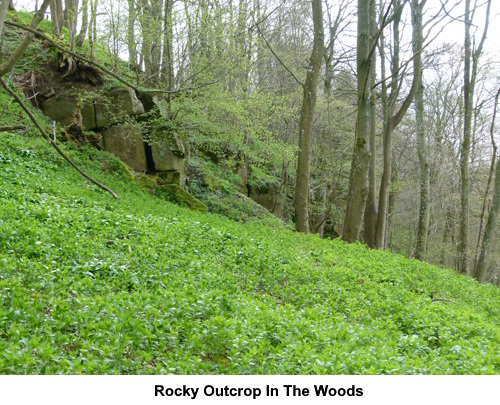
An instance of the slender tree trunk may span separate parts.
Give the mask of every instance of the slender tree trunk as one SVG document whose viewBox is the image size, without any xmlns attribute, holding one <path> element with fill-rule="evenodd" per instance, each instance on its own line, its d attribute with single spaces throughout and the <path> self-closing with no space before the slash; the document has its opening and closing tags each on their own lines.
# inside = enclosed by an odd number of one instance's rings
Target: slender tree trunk
<svg viewBox="0 0 500 405">
<path fill-rule="evenodd" d="M 95 43 L 97 40 L 97 12 L 98 0 L 90 0 L 90 5 L 91 11 L 89 29 L 89 42 L 91 49 L 91 56 L 94 61 L 96 58 Z"/>
<path fill-rule="evenodd" d="M 368 177 L 370 161 L 370 154 L 369 141 L 371 125 L 371 110 L 370 99 L 371 89 L 369 85 L 369 79 L 371 62 L 370 53 L 371 42 L 370 29 L 370 15 L 371 3 L 375 0 L 358 0 L 357 68 L 357 103 L 358 107 L 355 139 L 352 158 L 345 218 L 342 235 L 342 240 L 352 243 L 359 239 L 368 193 Z"/>
<path fill-rule="evenodd" d="M 152 48 L 151 61 L 152 65 L 153 83 L 158 84 L 160 80 L 161 65 L 162 51 L 162 36 L 164 35 L 162 30 L 163 20 L 164 20 L 162 10 L 163 12 L 163 0 L 157 0 L 153 1 L 152 14 L 154 21 L 154 30 L 152 33 L 152 42 L 153 40 Z"/>
<path fill-rule="evenodd" d="M 88 24 L 89 26 L 88 19 L 88 0 L 82 0 L 82 9 L 81 7 L 82 15 L 82 23 L 80 31 L 78 35 L 75 43 L 77 47 L 81 47 L 83 45 L 86 35 L 87 37 Z"/>
<path fill-rule="evenodd" d="M 421 50 L 423 45 L 422 18 L 423 12 L 423 5 L 419 4 L 419 0 L 412 0 L 412 18 L 414 30 L 412 45 L 414 57 L 413 63 L 414 67 L 415 75 L 418 75 L 416 82 L 415 109 L 416 111 L 416 124 L 417 146 L 420 169 L 420 200 L 419 217 L 417 235 L 417 241 L 415 253 L 415 259 L 422 260 L 426 252 L 429 221 L 429 166 L 425 136 L 424 115 L 424 92 L 422 72 Z"/>
<path fill-rule="evenodd" d="M 64 24 L 68 29 L 69 33 L 70 51 L 74 51 L 76 28 L 77 28 L 78 6 L 78 0 L 65 0 L 65 9 L 64 13 L 65 19 Z"/>
<path fill-rule="evenodd" d="M 483 221 L 487 197 L 495 164 L 497 149 L 494 137 L 494 128 L 500 94 L 499 88 L 495 98 L 494 110 L 490 129 L 490 133 L 493 149 L 493 153 L 489 176 L 485 193 L 478 239 L 478 257 L 476 261 L 475 272 L 475 278 L 482 283 L 486 281 L 487 271 L 487 265 L 489 261 L 489 257 L 494 236 L 494 231 L 498 220 L 498 216 L 500 212 L 500 164 L 496 163 L 495 186 L 493 196 L 493 200 L 488 217 L 488 221 L 485 228 L 484 235 L 482 233 Z"/>
<path fill-rule="evenodd" d="M 487 267 L 491 251 L 493 246 L 496 228 L 498 221 L 498 217 L 500 213 L 500 165 L 498 162 L 497 164 L 495 176 L 495 181 L 492 205 L 489 214 L 485 229 L 478 262 L 474 277 L 481 283 L 487 282 Z"/>
<path fill-rule="evenodd" d="M 4 23 L 6 17 L 7 11 L 9 7 L 9 0 L 0 0 L 0 37 L 1 37 L 3 33 Z"/>
<path fill-rule="evenodd" d="M 162 78 L 167 87 L 167 91 L 172 91 L 174 78 L 174 66 L 173 43 L 173 6 L 174 0 L 165 0 L 164 30 L 163 53 Z M 170 106 L 170 93 L 168 96 L 168 103 Z"/>
<path fill-rule="evenodd" d="M 141 0 L 137 3 L 138 7 L 139 20 L 141 25 L 142 40 L 141 47 L 141 59 L 144 63 L 144 72 L 145 76 L 148 81 L 152 74 L 151 57 L 152 40 L 151 37 L 153 32 L 152 25 L 151 15 L 149 1 L 147 0 Z"/>
<path fill-rule="evenodd" d="M 392 154 L 392 160 L 391 183 L 392 187 L 390 189 L 388 202 L 387 225 L 386 237 L 384 244 L 388 248 L 392 243 L 392 239 L 395 221 L 396 204 L 397 200 L 398 193 L 399 171 L 397 161 L 396 151 L 393 147 Z"/>
<path fill-rule="evenodd" d="M 464 130 L 460 156 L 460 170 L 461 174 L 460 191 L 460 200 L 461 204 L 460 219 L 460 228 L 458 248 L 459 260 L 459 272 L 463 274 L 468 274 L 468 262 L 467 258 L 468 242 L 469 208 L 469 162 L 471 130 L 472 114 L 473 92 L 471 88 L 471 47 L 470 26 L 471 22 L 470 5 L 470 0 L 466 0 L 465 5 L 466 9 L 465 16 L 465 51 L 464 80 Z"/>
<path fill-rule="evenodd" d="M 299 146 L 297 176 L 294 197 L 294 206 L 296 214 L 296 229 L 301 232 L 309 233 L 309 214 L 308 207 L 309 193 L 310 163 L 312 143 L 311 141 L 312 133 L 313 116 L 316 100 L 316 96 L 323 56 L 324 40 L 323 18 L 322 7 L 322 0 L 312 0 L 312 8 L 314 27 L 314 41 L 313 48 L 307 72 L 299 124 Z"/>
<path fill-rule="evenodd" d="M 370 100 L 371 115 L 370 122 L 370 136 L 369 140 L 370 152 L 370 161 L 368 177 L 369 182 L 367 202 L 364 217 L 364 242 L 371 248 L 375 248 L 375 235 L 377 219 L 377 204 L 376 181 L 376 111 L 376 92 L 372 90 Z M 375 2 L 370 2 L 370 29 L 372 38 L 376 37 L 377 31 Z M 370 87 L 374 89 L 376 81 L 376 52 L 373 52 L 371 64 L 372 68 L 370 72 Z"/>
<path fill-rule="evenodd" d="M 493 113 L 492 122 L 490 128 L 490 134 L 493 150 L 492 158 L 487 182 L 484 193 L 483 202 L 480 219 L 480 224 L 478 234 L 478 240 L 476 249 L 475 266 L 475 271 L 477 271 L 477 265 L 481 251 L 481 247 L 483 238 L 483 232 L 487 201 L 492 179 L 495 169 L 497 150 L 495 139 L 494 129 L 497 112 L 498 102 L 500 95 L 500 88 L 496 94 L 494 105 L 494 109 Z"/>
<path fill-rule="evenodd" d="M 383 148 L 383 171 L 380 188 L 379 199 L 377 223 L 375 238 L 375 247 L 381 249 L 385 249 L 386 232 L 388 209 L 388 200 L 390 191 L 390 187 L 392 164 L 392 136 L 395 129 L 399 124 L 406 113 L 414 98 L 416 91 L 416 82 L 418 79 L 418 72 L 414 72 L 413 80 L 411 89 L 398 110 L 394 113 L 400 87 L 398 78 L 400 71 L 399 41 L 400 43 L 399 27 L 404 3 L 398 1 L 395 7 L 393 23 L 394 43 L 392 62 L 392 68 L 393 82 L 388 111 L 387 124 L 385 128 Z"/>
<path fill-rule="evenodd" d="M 461 203 L 460 210 L 460 228 L 458 246 L 458 254 L 459 258 L 458 267 L 458 271 L 462 274 L 469 274 L 468 240 L 469 236 L 469 195 L 470 187 L 469 168 L 470 152 L 472 133 L 472 118 L 474 106 L 474 96 L 479 60 L 487 33 L 488 29 L 491 4 L 491 0 L 488 1 L 486 15 L 486 21 L 482 38 L 476 50 L 472 53 L 472 43 L 470 29 L 472 23 L 471 0 L 465 0 L 465 43 L 464 88 L 464 127 L 463 140 L 461 145 L 460 162 L 461 181 L 460 184 Z"/>
<path fill-rule="evenodd" d="M 51 13 L 51 18 L 53 23 L 54 29 L 54 33 L 56 37 L 60 37 L 61 35 L 63 23 L 64 14 L 62 0 L 53 0 L 51 3 L 50 7 Z"/>
<path fill-rule="evenodd" d="M 445 267 L 448 265 L 447 258 L 448 254 L 447 249 L 447 242 L 451 239 L 452 252 L 455 252 L 455 243 L 454 215 L 452 206 L 445 209 L 445 215 L 443 236 L 441 249 L 441 253 L 440 264 Z"/>
<path fill-rule="evenodd" d="M 137 18 L 137 13 L 135 5 L 135 0 L 128 0 L 127 30 L 127 46 L 129 58 L 129 67 L 137 72 L 138 68 L 137 53 L 137 45 L 135 33 L 136 26 L 135 22 Z"/>
</svg>

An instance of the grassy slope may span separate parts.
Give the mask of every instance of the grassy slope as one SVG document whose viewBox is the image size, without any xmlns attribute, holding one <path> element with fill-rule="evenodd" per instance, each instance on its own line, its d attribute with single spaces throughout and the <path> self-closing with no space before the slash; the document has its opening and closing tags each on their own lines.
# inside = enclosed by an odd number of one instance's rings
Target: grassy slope
<svg viewBox="0 0 500 405">
<path fill-rule="evenodd" d="M 426 264 L 366 248 L 256 224 L 241 225 L 219 216 L 193 213 L 150 196 L 128 182 L 108 153 L 85 149 L 81 154 L 74 150 L 69 152 L 84 168 L 118 192 L 119 201 L 92 186 L 85 187 L 83 179 L 40 140 L 2 133 L 0 139 L 0 373 L 365 373 L 500 373 L 500 290 L 492 286 L 479 286 L 475 281 Z M 117 170 L 101 171 L 101 161 L 106 160 Z M 432 301 L 432 297 L 448 298 L 454 301 Z"/>
</svg>

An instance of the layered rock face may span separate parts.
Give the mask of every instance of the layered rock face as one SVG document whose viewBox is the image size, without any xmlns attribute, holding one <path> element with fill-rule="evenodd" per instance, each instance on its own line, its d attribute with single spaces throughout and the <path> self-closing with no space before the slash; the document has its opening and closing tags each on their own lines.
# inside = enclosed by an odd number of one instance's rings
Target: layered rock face
<svg viewBox="0 0 500 405">
<path fill-rule="evenodd" d="M 103 131 L 102 132 L 104 148 L 118 157 L 121 161 L 125 163 L 135 171 L 140 172 L 146 172 L 148 168 L 141 127 L 138 125 L 133 125 L 130 124 L 111 127 Z"/>
<path fill-rule="evenodd" d="M 187 179 L 186 175 L 187 169 L 188 144 L 185 136 L 177 131 L 164 127 L 154 127 L 151 132 L 150 137 L 152 153 L 155 169 L 166 183 L 177 184 L 184 188 L 186 187 Z"/>
<path fill-rule="evenodd" d="M 187 169 L 188 145 L 185 135 L 166 126 L 158 126 L 152 127 L 147 134 L 140 123 L 130 122 L 129 117 L 139 116 L 145 113 L 145 108 L 132 89 L 120 86 L 104 94 L 96 92 L 87 92 L 81 89 L 61 89 L 57 91 L 50 89 L 46 93 L 46 99 L 42 104 L 43 112 L 62 125 L 67 126 L 71 124 L 75 110 L 79 108 L 82 115 L 82 123 L 85 130 L 101 131 L 103 138 L 104 148 L 114 154 L 136 172 L 155 172 L 165 183 L 178 185 L 183 188 L 187 188 Z"/>
</svg>

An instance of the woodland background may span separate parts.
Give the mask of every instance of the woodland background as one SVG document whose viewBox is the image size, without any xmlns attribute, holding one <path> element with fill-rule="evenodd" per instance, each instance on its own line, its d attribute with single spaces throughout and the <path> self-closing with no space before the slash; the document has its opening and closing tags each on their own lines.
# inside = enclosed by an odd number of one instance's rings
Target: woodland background
<svg viewBox="0 0 500 405">
<path fill-rule="evenodd" d="M 89 56 L 139 88 L 157 89 L 157 100 L 166 113 L 170 126 L 184 130 L 191 146 L 190 167 L 191 174 L 190 191 L 215 212 L 228 213 L 218 205 L 221 196 L 251 195 L 253 190 L 272 199 L 271 213 L 302 232 L 362 243 L 455 269 L 459 273 L 468 274 L 483 282 L 500 283 L 500 233 L 496 222 L 500 207 L 500 166 L 497 162 L 498 131 L 494 124 L 499 92 L 498 52 L 494 45 L 495 5 L 491 0 L 387 0 L 353 1 L 198 0 L 57 0 L 50 2 L 46 15 L 54 24 L 54 36 L 67 41 L 70 49 Z M 14 7 L 32 11 L 43 2 L 12 2 Z M 236 175 L 243 167 L 246 174 L 243 183 Z"/>
</svg>

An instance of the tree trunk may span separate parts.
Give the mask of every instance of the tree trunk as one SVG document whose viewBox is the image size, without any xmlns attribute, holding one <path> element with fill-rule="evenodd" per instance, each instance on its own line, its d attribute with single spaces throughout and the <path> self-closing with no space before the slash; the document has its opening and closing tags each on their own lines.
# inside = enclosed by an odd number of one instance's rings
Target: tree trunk
<svg viewBox="0 0 500 405">
<path fill-rule="evenodd" d="M 97 12 L 98 0 L 90 0 L 90 7 L 91 11 L 89 29 L 89 42 L 91 49 L 91 55 L 92 59 L 96 59 L 95 43 L 97 40 Z"/>
<path fill-rule="evenodd" d="M 372 91 L 370 99 L 371 116 L 369 145 L 370 147 L 370 160 L 368 178 L 369 178 L 368 195 L 364 218 L 364 242 L 371 248 L 375 248 L 375 236 L 377 217 L 376 173 L 376 92 Z M 377 33 L 375 2 L 370 2 L 370 28 L 372 37 L 376 37 Z M 373 52 L 371 63 L 372 68 L 370 72 L 370 87 L 374 89 L 376 81 L 376 52 Z"/>
<path fill-rule="evenodd" d="M 87 34 L 88 26 L 88 0 L 82 0 L 82 25 L 79 33 L 76 40 L 76 45 L 77 47 L 81 47 L 83 45 L 85 38 Z"/>
<path fill-rule="evenodd" d="M 173 6 L 174 0 L 165 0 L 165 4 L 164 29 L 163 52 L 162 80 L 166 84 L 168 92 L 173 90 L 174 72 L 173 66 L 174 62 L 173 47 Z M 167 96 L 168 100 L 168 104 L 170 107 L 170 94 Z"/>
<path fill-rule="evenodd" d="M 65 0 L 65 9 L 64 13 L 65 19 L 64 23 L 67 28 L 69 32 L 69 36 L 70 50 L 74 52 L 74 40 L 76 32 L 77 25 L 78 9 L 78 0 Z"/>
<path fill-rule="evenodd" d="M 162 29 L 163 21 L 163 17 L 162 13 L 163 7 L 163 0 L 156 0 L 152 2 L 152 15 L 154 22 L 154 29 L 152 33 L 151 63 L 153 79 L 152 77 L 153 83 L 158 84 L 160 80 L 161 65 L 162 51 L 162 45 L 161 47 L 163 33 Z"/>
<path fill-rule="evenodd" d="M 391 187 L 389 194 L 388 205 L 387 224 L 387 228 L 385 241 L 384 246 L 389 247 L 392 243 L 392 239 L 395 221 L 396 204 L 398 192 L 399 172 L 397 161 L 396 151 L 393 147 L 392 156 Z"/>
<path fill-rule="evenodd" d="M 0 37 L 1 37 L 3 33 L 4 23 L 6 17 L 7 11 L 9 7 L 9 0 L 0 0 Z"/>
<path fill-rule="evenodd" d="M 459 272 L 463 274 L 468 274 L 468 262 L 467 258 L 468 242 L 469 204 L 469 162 L 471 130 L 473 96 L 473 92 L 471 88 L 471 47 L 470 26 L 471 22 L 470 5 L 470 0 L 466 0 L 465 4 L 466 8 L 465 17 L 465 49 L 464 82 L 464 130 L 460 156 L 460 173 L 461 177 L 460 188 L 460 200 L 461 204 L 460 219 L 460 227 L 458 247 L 459 261 Z"/>
<path fill-rule="evenodd" d="M 137 55 L 137 46 L 135 34 L 136 25 L 135 22 L 137 18 L 137 13 L 134 0 L 128 0 L 127 39 L 127 45 L 129 60 L 129 67 L 137 73 L 138 68 Z"/>
<path fill-rule="evenodd" d="M 416 92 L 416 83 L 419 72 L 414 72 L 412 86 L 409 93 L 402 103 L 398 111 L 394 113 L 400 87 L 398 78 L 400 73 L 399 46 L 400 41 L 399 28 L 404 3 L 398 1 L 395 6 L 393 26 L 393 38 L 394 46 L 391 71 L 393 78 L 393 82 L 388 111 L 387 123 L 384 134 L 383 155 L 383 171 L 380 188 L 379 199 L 377 223 L 375 238 L 375 247 L 381 250 L 385 248 L 387 218 L 388 212 L 388 202 L 390 187 L 392 164 L 392 136 L 394 129 L 398 126 L 412 102 Z"/>
<path fill-rule="evenodd" d="M 415 108 L 416 112 L 416 126 L 417 146 L 420 169 L 420 200 L 419 217 L 417 235 L 417 241 L 415 253 L 415 259 L 422 260 L 426 252 L 429 221 L 429 166 L 425 136 L 424 117 L 424 92 L 422 72 L 421 50 L 423 45 L 422 18 L 423 12 L 423 6 L 416 0 L 412 0 L 412 18 L 414 29 L 412 45 L 414 57 L 413 63 L 415 74 L 418 75 L 416 82 Z"/>
<path fill-rule="evenodd" d="M 312 0 L 312 8 L 314 27 L 314 41 L 313 48 L 307 72 L 299 124 L 299 146 L 297 176 L 294 198 L 294 206 L 296 214 L 296 229 L 301 232 L 309 233 L 309 217 L 308 210 L 309 188 L 312 128 L 314 111 L 316 100 L 316 96 L 323 56 L 324 38 L 322 4 L 322 0 Z"/>
<path fill-rule="evenodd" d="M 489 214 L 487 223 L 485 229 L 481 249 L 481 251 L 475 273 L 475 278 L 481 283 L 487 282 L 487 267 L 491 251 L 493 246 L 496 228 L 498 221 L 498 217 L 500 213 L 500 165 L 498 162 L 497 164 L 495 176 L 495 181 L 492 205 Z"/>
<path fill-rule="evenodd" d="M 370 99 L 371 89 L 369 85 L 369 78 L 371 61 L 370 54 L 371 39 L 370 32 L 370 15 L 371 3 L 375 0 L 358 0 L 357 69 L 357 103 L 358 107 L 355 139 L 352 158 L 345 218 L 342 235 L 342 240 L 352 243 L 359 239 L 368 193 L 368 177 L 370 161 L 370 155 L 369 140 L 371 124 L 371 110 Z"/>
<path fill-rule="evenodd" d="M 488 217 L 488 221 L 483 235 L 481 235 L 482 231 L 483 221 L 487 198 L 496 159 L 497 149 L 494 137 L 494 128 L 500 94 L 500 88 L 496 94 L 492 121 L 490 129 L 490 133 L 493 149 L 492 161 L 485 193 L 478 239 L 478 256 L 475 268 L 475 278 L 482 283 L 486 281 L 487 271 L 486 271 L 491 249 L 492 240 L 494 237 L 494 231 L 497 222 L 500 209 L 500 164 L 497 163 L 497 167 L 495 177 L 495 185 L 492 203 Z"/>
<path fill-rule="evenodd" d="M 483 202 L 480 219 L 480 224 L 478 234 L 478 240 L 476 249 L 475 266 L 475 271 L 477 271 L 477 265 L 479 258 L 483 237 L 483 232 L 487 201 L 492 179 L 495 169 L 497 150 L 495 139 L 494 129 L 497 112 L 498 103 L 500 95 L 500 88 L 496 94 L 492 119 L 492 122 L 490 128 L 490 134 L 493 150 L 492 158 L 489 171 L 488 178 L 484 193 Z"/>
<path fill-rule="evenodd" d="M 55 36 L 59 38 L 61 36 L 64 14 L 63 9 L 62 0 L 53 0 L 50 5 L 51 14 L 51 18 L 53 23 Z"/>
<path fill-rule="evenodd" d="M 472 117 L 474 106 L 474 96 L 479 60 L 488 29 L 491 0 L 488 1 L 485 26 L 482 38 L 476 50 L 472 53 L 472 43 L 470 29 L 472 22 L 472 16 L 470 6 L 471 0 L 465 0 L 465 45 L 464 50 L 465 54 L 464 75 L 464 131 L 460 154 L 460 170 L 461 174 L 460 191 L 461 196 L 460 217 L 460 228 L 458 246 L 458 254 L 459 258 L 458 267 L 458 271 L 462 274 L 469 274 L 469 268 L 468 245 L 469 229 L 469 192 L 470 188 L 469 169 L 470 152 L 472 133 Z"/>
</svg>

